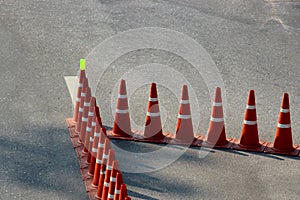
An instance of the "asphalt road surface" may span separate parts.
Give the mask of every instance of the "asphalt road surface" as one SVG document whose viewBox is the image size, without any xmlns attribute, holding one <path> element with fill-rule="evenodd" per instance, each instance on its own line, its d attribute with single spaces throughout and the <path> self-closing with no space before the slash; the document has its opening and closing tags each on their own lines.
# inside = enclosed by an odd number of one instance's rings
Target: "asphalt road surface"
<svg viewBox="0 0 300 200">
<path fill-rule="evenodd" d="M 109 37 L 130 29 L 149 27 L 159 27 L 176 31 L 193 39 L 207 51 L 219 71 L 225 86 L 227 104 L 226 125 L 228 137 L 239 137 L 248 91 L 253 88 L 256 92 L 259 132 L 261 140 L 273 141 L 283 91 L 290 94 L 293 135 L 294 143 L 300 143 L 300 43 L 300 1 L 261 0 L 249 1 L 232 0 L 226 1 L 178 0 L 124 1 L 90 0 L 85 1 L 73 0 L 58 1 L 16 0 L 1 0 L 0 41 L 1 45 L 0 92 L 0 199 L 87 199 L 75 153 L 72 148 L 64 118 L 72 116 L 71 100 L 63 76 L 76 75 L 79 59 L 87 57 L 95 47 Z M 141 173 L 125 173 L 124 178 L 133 199 L 299 199 L 300 189 L 299 157 L 295 158 L 242 152 L 214 150 L 203 158 L 198 158 L 201 153 L 208 151 L 191 148 L 182 156 L 166 167 L 153 172 Z M 137 66 L 154 63 L 170 66 L 185 77 L 191 85 L 199 102 L 200 123 L 196 132 L 205 134 L 208 126 L 211 106 L 209 90 L 204 80 L 194 69 L 192 65 L 181 57 L 171 52 L 151 48 L 133 51 L 123 55 L 113 62 L 106 70 L 95 94 L 100 105 L 104 123 L 111 126 L 112 120 L 110 107 L 111 94 L 115 95 L 113 88 L 122 75 Z M 181 92 L 179 87 L 176 91 L 159 84 L 160 79 L 166 75 L 158 72 L 153 78 L 157 79 L 161 109 L 167 114 L 164 130 L 174 132 L 178 107 L 178 101 L 175 95 Z M 141 85 L 132 95 L 130 101 L 130 110 L 132 119 L 137 125 L 143 126 L 149 85 Z M 118 147 L 135 152 L 149 152 L 162 146 L 139 143 L 115 142 Z M 125 165 L 131 165 L 133 169 L 140 163 L 120 158 Z M 170 75 L 165 79 L 171 81 L 180 78 Z M 163 163 L 165 158 L 161 156 L 156 158 L 156 162 Z M 115 46 L 116 50 L 123 46 Z"/>
</svg>

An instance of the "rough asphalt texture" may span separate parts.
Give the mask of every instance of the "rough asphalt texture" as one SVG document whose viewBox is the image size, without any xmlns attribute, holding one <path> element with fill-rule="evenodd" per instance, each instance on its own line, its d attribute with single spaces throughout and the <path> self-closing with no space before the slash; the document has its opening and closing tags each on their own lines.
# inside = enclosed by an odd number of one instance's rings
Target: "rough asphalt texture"
<svg viewBox="0 0 300 200">
<path fill-rule="evenodd" d="M 87 56 L 92 49 L 108 37 L 128 29 L 146 27 L 161 27 L 179 31 L 193 38 L 206 49 L 216 64 L 222 76 L 226 89 L 228 106 L 227 110 L 226 125 L 228 137 L 239 137 L 248 90 L 252 89 L 256 90 L 260 136 L 263 140 L 272 141 L 275 131 L 282 93 L 289 92 L 290 96 L 294 143 L 300 143 L 300 64 L 299 60 L 300 7 L 299 1 L 265 1 L 261 0 L 249 1 L 232 0 L 228 1 L 177 0 L 125 1 L 92 0 L 84 1 L 75 0 L 55 1 L 23 0 L 19 1 L 1 0 L 0 41 L 1 45 L 0 92 L 0 199 L 87 199 L 75 154 L 72 148 L 64 118 L 72 116 L 71 102 L 63 76 L 76 74 L 79 59 Z M 128 186 L 130 195 L 135 199 L 299 199 L 300 189 L 299 158 L 294 158 L 229 151 L 216 150 L 200 160 L 198 149 L 190 149 L 179 159 L 167 167 L 151 173 L 141 174 L 125 173 L 124 179 Z M 183 73 L 195 88 L 200 103 L 201 117 L 198 133 L 206 133 L 210 114 L 210 102 L 208 91 L 202 78 L 191 71 L 189 63 L 177 56 L 163 51 L 147 49 L 129 53 L 114 62 L 107 71 L 100 86 L 102 90 L 96 94 L 102 110 L 102 116 L 109 116 L 109 106 L 101 102 L 109 102 L 112 85 L 119 79 L 123 72 L 135 66 L 151 62 L 166 64 Z M 143 125 L 149 85 L 140 88 L 132 98 L 130 103 L 132 119 L 139 125 Z M 164 130 L 173 131 L 176 121 L 177 101 L 170 91 L 163 87 L 159 87 L 161 106 L 170 112 Z M 148 151 L 158 146 L 149 144 L 118 142 L 116 144 L 135 152 Z M 112 125 L 112 117 L 103 117 L 105 124 Z"/>
</svg>

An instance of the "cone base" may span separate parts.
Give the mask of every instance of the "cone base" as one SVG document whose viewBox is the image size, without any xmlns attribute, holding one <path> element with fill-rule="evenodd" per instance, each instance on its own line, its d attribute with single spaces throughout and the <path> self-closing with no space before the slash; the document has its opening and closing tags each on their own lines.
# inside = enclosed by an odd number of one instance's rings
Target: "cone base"
<svg viewBox="0 0 300 200">
<path fill-rule="evenodd" d="M 175 136 L 173 133 L 172 138 L 169 143 L 172 144 L 178 145 L 189 146 L 198 146 L 196 145 L 197 143 L 197 139 L 194 135 L 194 138 L 190 140 L 184 140 L 176 138 L 176 134 Z"/>
<path fill-rule="evenodd" d="M 97 189 L 97 187 L 93 187 L 92 185 L 93 179 L 87 179 L 87 181 L 86 179 L 84 183 L 85 183 L 86 190 L 87 192 L 96 191 Z"/>
<path fill-rule="evenodd" d="M 264 152 L 265 148 L 266 148 L 267 142 L 261 141 L 259 141 L 260 146 L 245 146 L 240 144 L 240 139 L 233 139 L 233 142 L 232 140 L 233 146 L 232 144 L 231 149 L 244 151 L 257 152 Z"/>
<path fill-rule="evenodd" d="M 89 200 L 96 200 L 101 199 L 96 197 L 97 190 L 90 190 L 92 191 L 88 192 Z"/>
<path fill-rule="evenodd" d="M 76 122 L 73 121 L 73 118 L 66 118 L 66 121 L 68 128 L 75 127 L 76 123 Z"/>
<path fill-rule="evenodd" d="M 111 130 L 107 130 L 106 133 L 109 138 L 113 139 L 126 140 L 130 141 L 134 140 L 133 136 L 132 135 L 128 135 L 124 136 L 124 135 L 112 133 L 114 132 Z"/>
<path fill-rule="evenodd" d="M 152 137 L 148 138 L 144 137 L 144 133 L 145 132 L 136 130 L 132 132 L 135 134 L 133 135 L 134 139 L 134 141 L 139 142 L 144 142 L 155 143 L 164 144 L 169 143 L 171 139 L 170 138 L 170 133 L 163 133 L 164 137 L 163 138 L 159 137 Z"/>
<path fill-rule="evenodd" d="M 88 174 L 89 168 L 82 168 L 81 167 L 80 172 L 82 176 L 82 180 L 86 181 L 91 179 L 92 181 L 93 178 L 94 177 Z"/>
<path fill-rule="evenodd" d="M 227 143 L 225 144 L 219 145 L 221 144 L 214 144 L 207 141 L 205 140 L 207 139 L 205 136 L 204 140 L 201 145 L 203 147 L 214 149 L 230 149 L 233 144 L 232 141 L 234 139 L 230 138 L 227 138 Z"/>
<path fill-rule="evenodd" d="M 291 151 L 285 151 L 277 149 L 276 150 L 273 146 L 273 143 L 269 143 L 268 142 L 267 147 L 264 152 L 266 153 L 273 154 L 281 155 L 296 156 L 299 154 L 299 146 L 298 148 L 295 144 L 293 147 L 294 149 Z"/>
</svg>

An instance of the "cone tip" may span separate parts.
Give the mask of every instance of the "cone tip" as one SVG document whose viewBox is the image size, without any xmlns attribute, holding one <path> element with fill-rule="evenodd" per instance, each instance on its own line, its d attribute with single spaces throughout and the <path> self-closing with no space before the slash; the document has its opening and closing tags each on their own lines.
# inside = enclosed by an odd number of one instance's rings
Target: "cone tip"
<svg viewBox="0 0 300 200">
<path fill-rule="evenodd" d="M 254 90 L 250 90 L 249 92 L 248 101 L 248 105 L 253 105 L 254 107 L 255 103 L 255 94 Z"/>
<path fill-rule="evenodd" d="M 187 85 L 183 85 L 182 88 L 182 95 L 181 99 L 184 100 L 188 100 L 189 98 L 188 92 L 188 88 Z"/>
<path fill-rule="evenodd" d="M 217 102 L 222 102 L 221 92 L 221 88 L 220 87 L 216 87 L 215 94 L 215 96 L 214 101 Z"/>
<path fill-rule="evenodd" d="M 156 83 L 154 82 L 151 83 L 150 93 L 150 97 L 153 98 L 157 98 L 158 94 L 157 96 L 157 92 Z"/>
<path fill-rule="evenodd" d="M 121 79 L 120 84 L 119 94 L 124 95 L 126 95 L 126 81 L 123 79 Z"/>
<path fill-rule="evenodd" d="M 91 97 L 90 104 L 90 108 L 93 107 L 95 107 L 96 102 L 96 98 L 95 97 Z"/>
<path fill-rule="evenodd" d="M 118 160 L 114 160 L 112 166 L 113 169 L 118 170 Z"/>
<path fill-rule="evenodd" d="M 289 97 L 288 93 L 284 93 L 282 99 L 282 103 L 281 108 L 285 109 L 289 109 Z"/>
</svg>

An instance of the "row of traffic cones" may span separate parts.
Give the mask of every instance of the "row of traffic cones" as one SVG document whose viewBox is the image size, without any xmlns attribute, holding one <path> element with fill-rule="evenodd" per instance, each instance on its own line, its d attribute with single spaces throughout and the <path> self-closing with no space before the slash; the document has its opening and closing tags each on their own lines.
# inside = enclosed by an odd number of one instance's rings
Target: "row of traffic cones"
<svg viewBox="0 0 300 200">
<path fill-rule="evenodd" d="M 241 135 L 239 139 L 227 138 L 226 135 L 222 103 L 221 90 L 218 86 L 216 89 L 208 132 L 206 136 L 199 135 L 195 135 L 193 129 L 190 106 L 189 100 L 188 89 L 186 85 L 182 86 L 182 91 L 175 134 L 163 133 L 160 116 L 157 90 L 155 82 L 151 84 L 148 106 L 145 123 L 145 127 L 144 132 L 131 130 L 130 119 L 128 108 L 128 104 L 125 80 L 121 80 L 119 93 L 113 129 L 108 131 L 108 136 L 112 138 L 159 143 L 170 143 L 184 145 L 190 145 L 201 146 L 211 148 L 220 148 L 269 153 L 288 155 L 298 155 L 300 147 L 293 145 L 289 109 L 289 98 L 287 93 L 283 94 L 282 104 L 275 136 L 274 143 L 269 143 L 259 140 L 254 89 L 249 92 L 248 101 L 244 118 Z"/>
<path fill-rule="evenodd" d="M 132 199 L 127 194 L 127 189 L 125 184 L 123 183 L 122 174 L 118 167 L 118 160 L 115 159 L 115 152 L 111 146 L 110 139 L 107 137 L 106 130 L 102 125 L 99 108 L 96 104 L 96 98 L 91 95 L 91 90 L 88 85 L 88 80 L 85 74 L 85 63 L 81 61 L 80 71 L 76 102 L 75 106 L 74 117 L 71 119 L 67 119 L 71 140 L 75 149 L 79 161 L 82 178 L 85 183 L 86 189 L 91 200 L 95 199 L 110 200 L 128 200 Z"/>
</svg>

